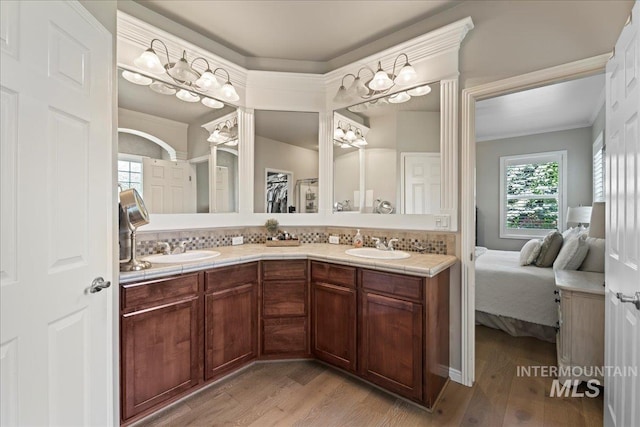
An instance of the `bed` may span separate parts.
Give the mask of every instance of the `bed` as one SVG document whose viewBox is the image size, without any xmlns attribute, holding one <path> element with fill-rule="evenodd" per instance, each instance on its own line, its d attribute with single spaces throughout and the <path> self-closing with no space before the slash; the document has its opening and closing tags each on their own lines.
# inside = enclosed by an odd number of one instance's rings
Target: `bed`
<svg viewBox="0 0 640 427">
<path fill-rule="evenodd" d="M 555 284 L 553 268 L 542 268 L 534 266 L 519 266 L 519 252 L 491 250 L 484 248 L 476 248 L 476 323 L 503 330 L 514 336 L 532 336 L 550 342 L 555 342 L 555 329 L 558 319 L 557 306 L 554 299 Z"/>
</svg>

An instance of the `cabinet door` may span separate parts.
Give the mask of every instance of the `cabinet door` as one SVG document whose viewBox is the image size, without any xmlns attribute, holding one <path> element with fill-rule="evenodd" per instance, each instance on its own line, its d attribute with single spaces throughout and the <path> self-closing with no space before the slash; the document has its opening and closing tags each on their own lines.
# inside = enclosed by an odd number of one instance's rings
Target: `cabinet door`
<svg viewBox="0 0 640 427">
<path fill-rule="evenodd" d="M 422 364 L 423 358 L 422 316 L 423 306 L 419 304 L 363 291 L 362 298 L 362 336 L 360 356 L 361 375 L 371 381 L 389 390 L 413 399 L 421 400 L 423 388 L 422 379 L 423 373 Z"/>
<path fill-rule="evenodd" d="M 308 323 L 306 317 L 287 317 L 285 318 L 266 318 L 262 320 L 262 353 L 267 356 L 290 357 L 308 357 Z"/>
<path fill-rule="evenodd" d="M 198 384 L 199 380 L 198 299 L 196 295 L 191 299 L 170 303 L 157 307 L 122 315 L 122 348 L 123 418 L 127 419 L 141 412 L 173 397 Z"/>
<path fill-rule="evenodd" d="M 307 284 L 306 280 L 263 280 L 262 297 L 263 304 L 262 309 L 262 313 L 264 317 L 303 316 L 307 314 L 306 308 L 307 302 Z"/>
<path fill-rule="evenodd" d="M 222 375 L 255 358 L 257 354 L 257 283 L 251 283 L 215 293 L 205 295 L 205 379 L 208 380 Z"/>
<path fill-rule="evenodd" d="M 339 286 L 323 283 L 312 283 L 312 351 L 317 358 L 344 369 L 355 371 L 356 367 L 356 307 L 357 301 L 356 290 Z"/>
</svg>

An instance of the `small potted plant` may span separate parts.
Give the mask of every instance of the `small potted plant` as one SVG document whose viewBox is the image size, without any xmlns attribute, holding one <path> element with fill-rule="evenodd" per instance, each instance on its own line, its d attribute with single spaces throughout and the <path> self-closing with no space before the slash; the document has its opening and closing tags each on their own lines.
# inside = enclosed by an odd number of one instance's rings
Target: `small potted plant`
<svg viewBox="0 0 640 427">
<path fill-rule="evenodd" d="M 272 236 L 276 235 L 278 231 L 279 224 L 277 220 L 273 218 L 269 219 L 265 222 L 265 229 L 266 227 L 268 233 Z"/>
</svg>

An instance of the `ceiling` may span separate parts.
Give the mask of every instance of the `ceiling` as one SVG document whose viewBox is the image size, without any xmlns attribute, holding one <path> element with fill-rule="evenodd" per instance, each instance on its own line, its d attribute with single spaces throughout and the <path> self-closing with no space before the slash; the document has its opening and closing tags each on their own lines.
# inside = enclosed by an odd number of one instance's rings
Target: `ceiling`
<svg viewBox="0 0 640 427">
<path fill-rule="evenodd" d="M 424 19 L 457 5 L 461 1 L 447 0 L 417 1 L 413 0 L 381 1 L 332 1 L 322 0 L 294 1 L 255 1 L 235 0 L 231 1 L 153 0 L 135 0 L 141 5 L 205 36 L 247 57 L 302 61 L 326 62 L 345 54 Z"/>
<path fill-rule="evenodd" d="M 299 112 L 279 111 L 255 110 L 255 134 L 272 140 L 278 141 L 312 150 L 318 151 L 319 129 L 319 114 L 314 112 Z"/>
<path fill-rule="evenodd" d="M 476 138 L 477 142 L 555 131 L 591 126 L 604 102 L 605 80 L 604 74 L 592 76 L 515 93 L 476 102 Z"/>
</svg>

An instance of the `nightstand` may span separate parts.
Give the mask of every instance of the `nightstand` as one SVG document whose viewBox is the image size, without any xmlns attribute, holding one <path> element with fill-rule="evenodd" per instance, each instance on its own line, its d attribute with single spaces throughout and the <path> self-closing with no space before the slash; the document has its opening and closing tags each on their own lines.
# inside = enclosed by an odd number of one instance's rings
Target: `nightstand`
<svg viewBox="0 0 640 427">
<path fill-rule="evenodd" d="M 555 273 L 555 281 L 559 296 L 555 299 L 558 304 L 559 320 L 559 327 L 556 339 L 558 365 L 560 369 L 559 380 L 563 382 L 567 380 L 578 380 L 585 381 L 591 379 L 603 380 L 602 376 L 595 372 L 595 367 L 601 368 L 604 364 L 604 317 L 605 313 L 604 294 L 604 274 L 580 271 L 558 270 Z M 587 369 L 571 369 L 575 367 Z"/>
</svg>

